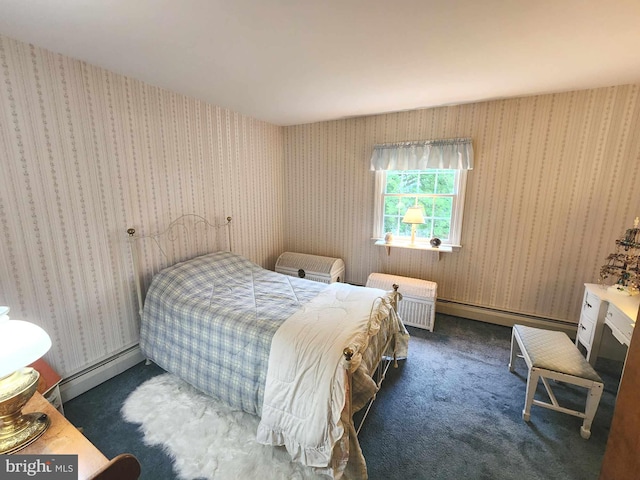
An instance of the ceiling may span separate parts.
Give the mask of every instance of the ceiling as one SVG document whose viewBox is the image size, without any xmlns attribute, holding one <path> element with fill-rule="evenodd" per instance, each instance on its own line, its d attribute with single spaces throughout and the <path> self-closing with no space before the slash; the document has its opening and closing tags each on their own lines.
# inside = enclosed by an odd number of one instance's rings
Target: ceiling
<svg viewBox="0 0 640 480">
<path fill-rule="evenodd" d="M 633 83 L 640 83 L 640 0 L 100 0 L 0 0 L 0 33 L 192 97 L 279 125 L 293 125 L 333 119 L 501 98 Z"/>
</svg>

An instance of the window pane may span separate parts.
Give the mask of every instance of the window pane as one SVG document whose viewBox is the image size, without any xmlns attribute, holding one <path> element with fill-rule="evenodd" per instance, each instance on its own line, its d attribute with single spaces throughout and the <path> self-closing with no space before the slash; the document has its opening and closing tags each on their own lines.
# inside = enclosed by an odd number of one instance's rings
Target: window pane
<svg viewBox="0 0 640 480">
<path fill-rule="evenodd" d="M 418 199 L 418 204 L 422 206 L 423 211 L 423 215 L 426 217 L 432 217 L 433 215 L 433 210 L 434 198 L 430 197 L 422 197 Z"/>
<path fill-rule="evenodd" d="M 451 218 L 453 203 L 453 198 L 449 197 L 439 197 L 434 199 L 434 212 L 433 216 L 438 217 L 450 219 Z"/>
<path fill-rule="evenodd" d="M 436 192 L 440 194 L 453 194 L 455 187 L 455 171 L 451 170 L 440 170 L 437 175 L 437 183 Z"/>
<path fill-rule="evenodd" d="M 392 197 L 385 197 L 384 204 L 384 215 L 403 215 L 404 213 L 402 199 L 401 197 L 390 196 Z"/>
<path fill-rule="evenodd" d="M 416 233 L 416 237 L 422 238 L 424 239 L 428 239 L 432 238 L 432 232 L 433 220 L 425 218 L 425 224 L 417 225 Z"/>
<path fill-rule="evenodd" d="M 401 176 L 400 172 L 395 172 L 389 171 L 386 175 L 386 186 L 385 193 L 400 193 Z"/>
<path fill-rule="evenodd" d="M 384 219 L 384 232 L 391 232 L 395 235 L 397 235 L 397 231 L 399 218 L 397 217 L 393 217 L 385 216 Z"/>
<path fill-rule="evenodd" d="M 417 172 L 407 171 L 402 176 L 401 193 L 419 193 L 419 176 L 420 176 Z"/>
<path fill-rule="evenodd" d="M 411 225 L 400 222 L 399 225 L 399 235 L 402 236 L 410 236 L 411 234 Z"/>
<path fill-rule="evenodd" d="M 403 217 L 408 208 L 415 205 L 416 199 L 415 197 L 401 197 L 401 203 L 400 210 L 399 214 Z"/>
<path fill-rule="evenodd" d="M 450 231 L 450 220 L 436 219 L 434 221 L 434 236 L 439 238 L 444 241 L 449 239 Z"/>
<path fill-rule="evenodd" d="M 436 177 L 436 173 L 422 173 L 420 176 L 420 193 L 432 194 L 435 193 Z"/>
</svg>

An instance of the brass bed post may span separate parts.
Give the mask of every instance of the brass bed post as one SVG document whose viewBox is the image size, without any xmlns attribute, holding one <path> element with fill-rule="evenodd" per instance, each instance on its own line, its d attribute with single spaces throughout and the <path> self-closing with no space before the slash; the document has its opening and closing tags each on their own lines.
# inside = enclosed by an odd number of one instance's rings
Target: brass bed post
<svg viewBox="0 0 640 480">
<path fill-rule="evenodd" d="M 355 352 L 351 347 L 346 347 L 343 351 L 343 355 L 345 362 L 344 366 L 346 371 L 347 381 L 347 385 L 348 393 L 350 400 L 352 397 L 352 380 L 353 372 L 351 372 L 351 361 Z M 353 418 L 352 402 L 349 400 L 349 418 Z"/>
<path fill-rule="evenodd" d="M 142 294 L 142 290 L 140 281 L 139 262 L 138 264 L 137 248 L 135 244 L 136 239 L 135 234 L 135 228 L 130 228 L 126 230 L 129 237 L 129 244 L 132 255 L 134 275 L 134 279 L 139 306 L 139 312 L 140 318 L 142 318 L 143 306 Z"/>
<path fill-rule="evenodd" d="M 394 293 L 392 303 L 393 308 L 396 313 L 398 313 L 398 302 L 402 300 L 402 294 L 398 293 L 399 285 L 394 283 L 392 286 L 394 290 Z M 394 368 L 398 368 L 397 356 L 396 353 L 397 337 L 397 333 L 393 335 L 393 348 Z"/>
<path fill-rule="evenodd" d="M 228 251 L 232 252 L 233 250 L 231 242 L 231 224 L 232 218 L 233 217 L 230 216 L 226 217 L 227 223 L 226 222 L 227 230 L 227 235 Z"/>
<path fill-rule="evenodd" d="M 400 285 L 393 283 L 392 287 L 394 291 L 392 302 L 392 305 L 397 314 L 398 311 L 398 301 L 402 299 L 402 295 L 398 292 L 399 286 Z"/>
</svg>

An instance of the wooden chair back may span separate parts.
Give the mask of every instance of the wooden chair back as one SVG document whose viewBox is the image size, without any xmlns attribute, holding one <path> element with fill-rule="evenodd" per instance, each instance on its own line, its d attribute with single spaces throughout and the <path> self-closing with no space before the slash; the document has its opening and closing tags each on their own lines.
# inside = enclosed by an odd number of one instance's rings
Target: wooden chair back
<svg viewBox="0 0 640 480">
<path fill-rule="evenodd" d="M 91 476 L 89 480 L 136 480 L 139 478 L 141 471 L 141 467 L 139 462 L 135 456 L 131 454 L 125 453 L 117 456 L 112 459 L 105 465 Z"/>
</svg>

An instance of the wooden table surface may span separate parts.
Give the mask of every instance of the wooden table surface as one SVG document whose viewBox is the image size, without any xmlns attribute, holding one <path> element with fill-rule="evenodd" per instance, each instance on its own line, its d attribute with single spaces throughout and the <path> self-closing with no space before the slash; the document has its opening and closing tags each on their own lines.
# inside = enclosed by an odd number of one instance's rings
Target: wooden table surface
<svg viewBox="0 0 640 480">
<path fill-rule="evenodd" d="M 44 398 L 40 393 L 36 392 L 23 409 L 23 413 L 40 412 L 46 413 L 51 420 L 51 424 L 41 437 L 32 444 L 15 453 L 17 454 L 78 454 L 78 479 L 85 479 L 109 462 L 108 459 L 73 425 L 48 402 Z"/>
</svg>

